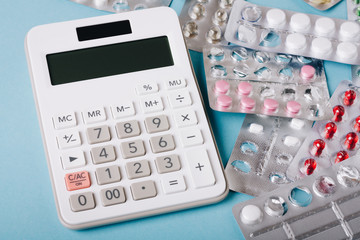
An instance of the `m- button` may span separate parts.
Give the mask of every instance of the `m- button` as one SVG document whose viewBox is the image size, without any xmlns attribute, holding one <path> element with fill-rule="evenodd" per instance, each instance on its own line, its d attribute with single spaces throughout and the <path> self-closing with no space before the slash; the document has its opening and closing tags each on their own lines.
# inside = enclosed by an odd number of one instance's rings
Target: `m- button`
<svg viewBox="0 0 360 240">
<path fill-rule="evenodd" d="M 53 116 L 53 121 L 55 129 L 61 129 L 68 128 L 76 126 L 77 122 L 76 123 L 76 118 L 74 112 L 72 112 L 68 113 L 60 114 Z"/>
</svg>

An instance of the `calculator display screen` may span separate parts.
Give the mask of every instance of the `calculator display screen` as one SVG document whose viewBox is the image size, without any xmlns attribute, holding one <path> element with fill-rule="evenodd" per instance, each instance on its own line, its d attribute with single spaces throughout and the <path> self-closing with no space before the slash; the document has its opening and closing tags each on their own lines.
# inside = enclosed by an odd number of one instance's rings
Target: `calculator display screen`
<svg viewBox="0 0 360 240">
<path fill-rule="evenodd" d="M 114 44 L 63 52 L 50 54 L 46 56 L 52 85 L 56 85 L 69 83 L 109 76 L 134 72 L 170 66 L 174 65 L 170 47 L 167 36 L 158 37 L 133 41 Z"/>
</svg>

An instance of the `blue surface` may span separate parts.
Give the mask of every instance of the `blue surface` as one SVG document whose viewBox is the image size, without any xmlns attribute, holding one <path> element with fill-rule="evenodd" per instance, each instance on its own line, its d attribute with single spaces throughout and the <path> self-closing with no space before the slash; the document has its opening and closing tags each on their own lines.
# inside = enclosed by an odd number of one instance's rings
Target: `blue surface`
<svg viewBox="0 0 360 240">
<path fill-rule="evenodd" d="M 0 15 L 0 77 L 1 81 L 0 96 L 1 121 L 0 128 L 1 137 L 0 204 L 0 239 L 73 239 L 78 238 L 87 239 L 156 239 L 161 238 L 170 239 L 242 239 L 243 237 L 232 215 L 231 210 L 234 204 L 252 197 L 243 194 L 230 192 L 227 198 L 218 204 L 137 220 L 81 231 L 70 230 L 62 226 L 58 220 L 41 139 L 39 127 L 28 73 L 23 44 L 26 33 L 32 26 L 43 24 L 109 14 L 65 0 L 53 0 L 9 1 L 1 0 Z M 245 114 L 223 113 L 210 110 L 207 103 L 207 108 L 214 131 L 224 165 L 226 165 L 242 123 Z M 253 0 L 249 2 L 292 10 L 341 18 L 346 18 L 346 5 L 345 0 L 330 11 L 323 12 L 317 11 L 300 0 L 275 0 L 269 1 Z M 350 79 L 350 66 L 326 61 L 325 66 L 328 79 L 330 93 L 334 91 L 338 83 L 344 79 Z M 205 100 L 207 97 L 202 57 L 201 53 L 191 52 L 194 66 Z M 174 0 L 172 6 L 179 13 L 184 0 Z"/>
</svg>

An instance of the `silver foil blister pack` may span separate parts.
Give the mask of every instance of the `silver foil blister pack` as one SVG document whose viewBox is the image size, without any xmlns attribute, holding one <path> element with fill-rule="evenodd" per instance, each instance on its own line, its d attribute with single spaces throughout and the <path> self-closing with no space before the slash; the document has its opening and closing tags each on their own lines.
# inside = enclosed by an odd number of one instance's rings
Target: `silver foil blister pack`
<svg viewBox="0 0 360 240">
<path fill-rule="evenodd" d="M 233 208 L 233 214 L 240 228 L 246 239 L 262 240 L 275 239 L 360 239 L 360 233 L 360 163 L 359 158 L 355 157 L 329 168 L 303 179 L 262 195 L 262 196 L 237 204 Z"/>
<path fill-rule="evenodd" d="M 324 11 L 334 6 L 343 0 L 305 0 L 303 1 L 315 8 L 319 10 Z"/>
<path fill-rule="evenodd" d="M 168 6 L 171 2 L 171 0 L 69 0 L 77 3 L 82 4 L 93 8 L 105 11 L 118 13 L 123 12 L 134 10 L 139 10 L 147 8 L 157 7 L 164 6 Z"/>
<path fill-rule="evenodd" d="M 251 114 L 247 114 L 245 118 L 231 155 L 226 168 L 225 173 L 229 183 L 229 188 L 234 191 L 245 193 L 250 195 L 257 196 L 281 186 L 289 182 L 286 176 L 286 171 L 290 163 L 296 154 L 312 125 L 312 121 L 292 118 L 285 118 Z"/>
<path fill-rule="evenodd" d="M 329 95 L 322 61 L 315 59 L 261 51 L 257 51 L 237 46 L 217 46 L 207 45 L 203 50 L 204 65 L 210 106 L 213 110 L 228 112 L 238 112 L 260 114 L 285 117 L 293 117 L 313 120 L 324 119 L 330 119 L 330 114 Z"/>
<path fill-rule="evenodd" d="M 224 34 L 225 32 L 226 26 L 234 0 L 186 0 L 179 17 L 183 32 L 188 48 L 195 51 L 201 52 L 204 45 L 208 43 L 213 44 L 225 44 Z"/>
<path fill-rule="evenodd" d="M 350 81 L 344 79 L 339 85 L 332 96 L 330 100 L 333 115 L 331 120 L 317 121 L 311 130 L 307 134 L 308 136 L 299 150 L 287 171 L 287 177 L 292 180 L 296 180 L 304 177 L 322 169 L 327 168 L 333 165 L 357 154 L 360 147 L 359 139 L 360 131 L 360 88 L 355 85 Z"/>
<path fill-rule="evenodd" d="M 348 18 L 349 20 L 353 20 L 359 22 L 360 22 L 360 0 L 347 0 L 347 8 Z"/>
<path fill-rule="evenodd" d="M 358 53 L 360 49 L 360 26 L 354 22 L 340 19 L 329 18 L 316 15 L 308 14 L 273 8 L 264 7 L 249 3 L 241 0 L 235 2 L 230 15 L 225 34 L 225 39 L 230 42 L 238 45 L 255 49 L 260 50 L 291 54 L 350 64 L 360 64 L 360 59 Z"/>
</svg>

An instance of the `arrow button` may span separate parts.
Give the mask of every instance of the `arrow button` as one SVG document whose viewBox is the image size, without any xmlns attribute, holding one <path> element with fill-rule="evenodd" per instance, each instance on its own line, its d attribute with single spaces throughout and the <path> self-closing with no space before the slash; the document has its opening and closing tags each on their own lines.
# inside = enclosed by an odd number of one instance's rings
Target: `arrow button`
<svg viewBox="0 0 360 240">
<path fill-rule="evenodd" d="M 77 159 L 79 158 L 76 157 L 69 157 L 70 162 L 72 162 L 76 160 Z"/>
<path fill-rule="evenodd" d="M 85 157 L 83 151 L 79 150 L 75 150 L 67 152 L 61 156 L 61 159 L 63 167 L 65 170 L 72 169 L 84 166 L 86 163 Z"/>
</svg>

